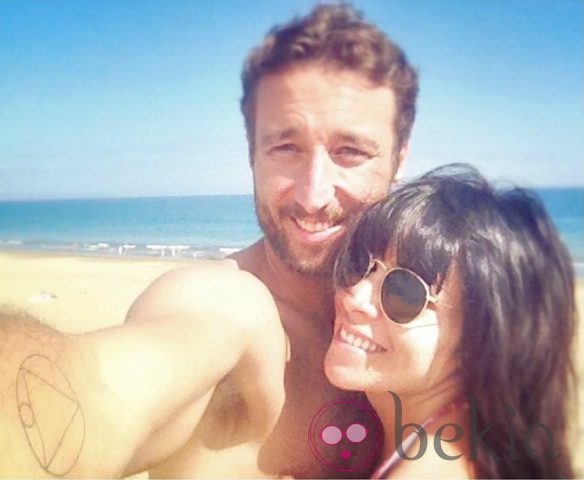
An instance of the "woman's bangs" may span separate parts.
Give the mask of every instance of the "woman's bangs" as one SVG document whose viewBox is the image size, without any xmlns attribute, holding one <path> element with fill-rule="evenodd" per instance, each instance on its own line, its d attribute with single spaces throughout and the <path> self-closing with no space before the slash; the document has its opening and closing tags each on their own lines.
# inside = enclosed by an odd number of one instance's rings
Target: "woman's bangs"
<svg viewBox="0 0 584 480">
<path fill-rule="evenodd" d="M 397 265 L 411 270 L 417 273 L 430 285 L 436 285 L 439 291 L 451 264 L 458 252 L 460 240 L 450 235 L 448 221 L 436 211 L 435 196 L 431 195 L 425 202 L 421 199 L 419 208 L 409 209 L 398 209 L 392 223 L 391 235 L 386 247 L 386 252 L 395 255 Z"/>
<path fill-rule="evenodd" d="M 375 258 L 394 258 L 398 266 L 412 270 L 419 275 L 430 285 L 438 284 L 438 289 L 458 251 L 459 241 L 449 233 L 448 218 L 436 210 L 435 199 L 431 193 L 422 189 L 398 189 L 388 197 L 371 207 L 361 218 L 342 249 L 335 270 L 334 284 L 341 287 L 351 285 L 354 252 L 365 249 Z"/>
</svg>

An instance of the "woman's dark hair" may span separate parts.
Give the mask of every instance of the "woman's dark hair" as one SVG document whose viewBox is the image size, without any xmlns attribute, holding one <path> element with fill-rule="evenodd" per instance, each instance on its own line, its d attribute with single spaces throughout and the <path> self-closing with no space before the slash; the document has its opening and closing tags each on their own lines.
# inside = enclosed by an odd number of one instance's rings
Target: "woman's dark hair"
<svg viewBox="0 0 584 480">
<path fill-rule="evenodd" d="M 575 325 L 574 277 L 571 259 L 544 207 L 533 193 L 519 188 L 498 191 L 492 188 L 476 170 L 467 165 L 449 165 L 435 170 L 414 181 L 395 188 L 390 195 L 373 206 L 360 219 L 341 250 L 335 271 L 335 283 L 341 286 L 346 285 L 350 249 L 356 245 L 367 248 L 374 257 L 382 258 L 389 250 L 396 255 L 398 265 L 415 271 L 429 284 L 439 287 L 451 267 L 456 269 L 462 287 L 463 317 L 462 335 L 458 351 L 462 389 L 475 398 L 477 413 L 477 433 L 494 424 L 481 438 L 492 449 L 479 448 L 473 459 L 478 478 L 563 478 L 572 476 L 570 453 L 567 440 L 568 416 L 575 380 L 571 354 Z"/>
</svg>

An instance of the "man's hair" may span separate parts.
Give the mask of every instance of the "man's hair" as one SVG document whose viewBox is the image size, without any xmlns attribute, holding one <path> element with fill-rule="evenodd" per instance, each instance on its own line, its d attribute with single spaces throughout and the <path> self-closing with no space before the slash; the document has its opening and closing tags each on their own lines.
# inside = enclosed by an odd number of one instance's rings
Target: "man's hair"
<svg viewBox="0 0 584 480">
<path fill-rule="evenodd" d="M 241 103 L 251 155 L 253 155 L 255 118 L 254 105 L 254 95 L 260 80 L 265 75 L 282 71 L 292 66 L 309 63 L 317 63 L 361 74 L 375 86 L 387 85 L 395 94 L 397 111 L 394 128 L 397 135 L 397 151 L 407 141 L 410 135 L 415 116 L 418 87 L 417 73 L 407 60 L 404 52 L 381 31 L 373 25 L 362 20 L 362 14 L 347 4 L 317 5 L 306 17 L 296 18 L 287 24 L 271 28 L 261 45 L 251 51 L 244 64 L 241 77 L 243 89 Z"/>
</svg>

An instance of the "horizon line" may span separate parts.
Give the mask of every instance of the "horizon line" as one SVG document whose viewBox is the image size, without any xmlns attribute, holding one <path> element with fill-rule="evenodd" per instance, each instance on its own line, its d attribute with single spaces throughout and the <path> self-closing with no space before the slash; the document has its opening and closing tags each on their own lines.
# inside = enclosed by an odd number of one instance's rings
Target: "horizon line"
<svg viewBox="0 0 584 480">
<path fill-rule="evenodd" d="M 211 193 L 207 194 L 160 194 L 146 195 L 124 196 L 98 196 L 76 197 L 49 197 L 27 198 L 18 198 L 10 197 L 4 198 L 0 197 L 0 203 L 33 202 L 68 201 L 101 200 L 122 200 L 145 199 L 182 198 L 205 197 L 237 197 L 248 196 L 253 197 L 253 193 Z M 584 190 L 584 184 L 574 185 L 540 185 L 527 187 L 517 183 L 502 181 L 504 182 L 495 182 L 495 186 L 516 186 L 521 188 L 525 188 L 529 190 L 557 190 L 561 189 L 566 190 Z"/>
</svg>

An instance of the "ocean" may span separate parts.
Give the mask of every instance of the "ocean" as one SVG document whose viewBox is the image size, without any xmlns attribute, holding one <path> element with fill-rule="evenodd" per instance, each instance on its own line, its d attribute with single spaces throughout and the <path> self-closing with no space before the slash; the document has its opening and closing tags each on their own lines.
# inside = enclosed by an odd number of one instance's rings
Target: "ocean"
<svg viewBox="0 0 584 480">
<path fill-rule="evenodd" d="M 101 255 L 152 256 L 177 256 L 195 258 L 219 258 L 249 245 L 261 237 L 261 231 L 256 220 L 252 195 L 226 196 L 158 197 L 116 199 L 51 200 L 45 201 L 0 202 L 0 249 L 35 250 Z"/>
<path fill-rule="evenodd" d="M 252 195 L 231 195 L 224 196 L 162 197 L 118 199 L 97 199 L 0 202 L 0 250 L 25 250 L 59 252 L 93 255 L 157 256 L 176 256 L 192 258 L 221 258 L 254 242 L 262 235 L 256 220 Z M 570 252 L 579 275 L 584 276 L 584 187 L 578 188 L 550 188 L 537 190 Z"/>
</svg>

